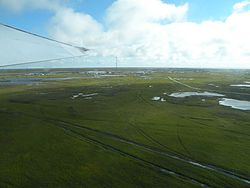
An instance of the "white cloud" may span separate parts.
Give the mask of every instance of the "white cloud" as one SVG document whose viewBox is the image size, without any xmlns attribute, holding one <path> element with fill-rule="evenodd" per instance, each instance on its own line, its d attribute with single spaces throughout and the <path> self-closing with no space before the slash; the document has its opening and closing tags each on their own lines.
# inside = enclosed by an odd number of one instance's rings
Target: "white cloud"
<svg viewBox="0 0 250 188">
<path fill-rule="evenodd" d="M 50 24 L 49 31 L 52 37 L 57 39 L 61 41 L 68 42 L 78 45 L 85 45 L 90 46 L 94 45 L 94 47 L 97 43 L 98 39 L 102 33 L 102 25 L 95 21 L 90 15 L 74 12 L 74 10 L 69 8 L 61 8 L 60 11 L 57 11 L 54 17 L 51 19 Z"/>
<path fill-rule="evenodd" d="M 0 0 L 0 7 L 3 7 L 8 9 L 14 12 L 20 12 L 24 10 L 31 9 L 44 9 L 48 10 L 55 11 L 58 9 L 60 9 L 62 5 L 60 4 L 64 1 L 54 0 Z"/>
<path fill-rule="evenodd" d="M 169 56 L 168 51 L 170 50 L 168 44 L 169 38 L 167 33 L 164 28 L 169 23 L 181 22 L 185 20 L 188 7 L 188 3 L 181 6 L 177 6 L 165 3 L 160 0 L 148 0 L 147 2 L 143 0 L 118 0 L 111 5 L 108 9 L 104 24 L 99 23 L 89 16 L 82 13 L 77 13 L 72 10 L 66 9 L 59 13 L 54 17 L 51 26 L 50 33 L 59 40 L 69 41 L 80 44 L 80 45 L 85 44 L 86 47 L 97 49 L 100 55 L 105 56 L 113 55 L 121 58 L 128 57 L 143 57 L 144 59 L 153 58 L 161 59 Z"/>
<path fill-rule="evenodd" d="M 183 67 L 227 67 L 250 68 L 250 25 L 248 24 L 250 20 L 250 12 L 246 7 L 250 5 L 250 1 L 243 1 L 236 4 L 233 8 L 232 14 L 223 21 L 213 21 L 205 20 L 200 23 L 187 21 L 188 5 L 187 3 L 180 6 L 166 3 L 161 0 L 117 0 L 108 8 L 104 23 L 100 23 L 89 15 L 82 13 L 76 12 L 72 9 L 53 1 L 59 8 L 54 8 L 55 16 L 51 19 L 49 33 L 57 39 L 75 44 L 82 45 L 88 48 L 97 50 L 97 54 L 101 56 L 119 56 L 124 65 L 131 66 L 163 66 L 172 67 L 176 66 Z M 47 0 L 39 0 L 39 2 L 34 3 L 33 8 L 40 7 L 45 7 Z M 32 1 L 30 0 L 20 0 L 23 1 Z M 46 8 L 51 10 L 50 6 Z"/>
<path fill-rule="evenodd" d="M 67 22 L 67 27 L 61 27 L 66 23 L 60 15 L 60 22 L 57 22 L 51 32 L 59 39 L 77 42 L 91 48 L 99 49 L 100 54 L 104 56 L 110 55 L 119 56 L 121 59 L 131 57 L 124 60 L 125 65 L 154 66 L 174 66 L 197 67 L 250 67 L 250 39 L 248 36 L 250 32 L 250 28 L 247 23 L 250 21 L 250 11 L 244 9 L 248 5 L 248 1 L 236 4 L 232 13 L 225 21 L 203 21 L 202 23 L 186 22 L 186 16 L 188 9 L 188 4 L 177 6 L 165 3 L 160 0 L 117 0 L 108 8 L 105 24 L 106 31 L 103 31 L 101 24 L 89 16 L 84 15 L 80 16 L 72 10 L 71 15 L 63 14 L 66 18 L 74 15 L 80 19 L 69 19 L 76 21 Z M 66 28 L 74 28 L 69 30 Z"/>
<path fill-rule="evenodd" d="M 188 8 L 188 4 L 181 6 L 176 6 L 172 4 L 163 3 L 161 0 L 146 0 L 148 1 L 142 0 L 118 0 L 112 4 L 109 8 L 107 12 L 107 18 L 106 18 L 108 25 L 117 28 L 123 27 L 123 28 L 128 26 L 135 27 L 135 24 L 140 23 L 138 24 L 157 23 L 169 21 L 183 20 L 185 18 Z"/>
<path fill-rule="evenodd" d="M 246 0 L 235 4 L 233 8 L 234 10 L 234 12 L 240 12 L 244 10 L 249 4 L 250 6 L 250 0 Z"/>
</svg>

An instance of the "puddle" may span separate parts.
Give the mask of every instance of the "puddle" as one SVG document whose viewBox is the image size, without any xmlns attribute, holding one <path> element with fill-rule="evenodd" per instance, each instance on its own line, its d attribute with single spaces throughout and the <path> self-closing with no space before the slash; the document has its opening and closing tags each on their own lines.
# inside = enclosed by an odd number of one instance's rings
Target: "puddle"
<svg viewBox="0 0 250 188">
<path fill-rule="evenodd" d="M 165 102 L 167 101 L 163 98 L 161 98 L 161 102 Z"/>
<path fill-rule="evenodd" d="M 158 101 L 162 98 L 160 97 L 153 97 L 152 100 L 154 101 Z"/>
<path fill-rule="evenodd" d="M 224 98 L 220 100 L 219 103 L 221 105 L 229 107 L 236 109 L 243 110 L 250 110 L 250 102 L 248 101 L 237 100 L 235 99 Z"/>
<path fill-rule="evenodd" d="M 80 93 L 76 95 L 74 95 L 70 98 L 75 99 L 79 97 L 82 97 L 86 99 L 92 99 L 92 97 L 98 95 L 98 93 L 86 94 Z"/>
<path fill-rule="evenodd" d="M 214 84 L 207 84 L 210 86 L 218 88 L 220 86 L 218 86 Z"/>
<path fill-rule="evenodd" d="M 105 71 L 100 71 L 97 70 L 93 71 L 87 71 L 87 74 L 97 74 L 95 75 L 103 74 L 107 74 L 109 72 Z"/>
<path fill-rule="evenodd" d="M 230 86 L 235 87 L 249 87 L 250 89 L 250 85 L 248 84 L 238 84 L 234 85 L 230 85 Z M 246 83 L 246 82 L 245 81 L 245 83 Z"/>
<path fill-rule="evenodd" d="M 191 81 L 195 79 L 192 78 L 172 78 L 179 81 L 183 81 L 181 80 L 185 81 L 189 81 L 187 80 Z"/>
<path fill-rule="evenodd" d="M 146 76 L 140 76 L 141 78 L 147 80 L 151 80 L 153 78 Z"/>
<path fill-rule="evenodd" d="M 221 97 L 226 96 L 221 94 L 216 93 L 206 92 L 180 92 L 176 93 L 172 93 L 171 95 L 168 96 L 178 98 L 183 98 L 193 96 L 198 96 L 213 97 Z"/>
<path fill-rule="evenodd" d="M 154 101 L 157 101 L 166 102 L 166 100 L 164 98 L 156 96 L 157 97 L 154 97 L 150 100 Z"/>
<path fill-rule="evenodd" d="M 144 71 L 137 71 L 136 74 L 146 74 L 146 72 Z"/>
<path fill-rule="evenodd" d="M 100 77 L 125 77 L 127 75 L 113 75 L 115 74 L 111 75 L 105 75 L 107 74 L 103 75 L 100 75 Z"/>
</svg>

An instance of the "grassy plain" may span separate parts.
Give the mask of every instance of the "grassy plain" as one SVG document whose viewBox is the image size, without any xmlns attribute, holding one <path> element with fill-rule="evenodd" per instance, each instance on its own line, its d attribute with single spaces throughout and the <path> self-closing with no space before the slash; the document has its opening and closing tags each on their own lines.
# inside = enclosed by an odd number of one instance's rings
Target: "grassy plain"
<svg viewBox="0 0 250 188">
<path fill-rule="evenodd" d="M 230 85 L 250 81 L 250 71 L 171 69 L 117 69 L 103 69 L 107 73 L 84 69 L 66 69 L 62 70 L 0 70 L 0 187 L 125 187 L 167 187 L 171 188 L 180 187 L 208 187 L 243 188 L 250 187 L 250 153 L 250 111 L 242 111 L 218 105 L 219 97 L 200 97 L 175 98 L 167 96 L 173 92 L 194 91 L 207 91 L 225 94 L 227 98 L 250 101 L 250 88 L 241 89 Z M 17 79 L 31 79 L 30 83 L 20 84 L 3 84 L 5 79 Z M 193 89 L 172 81 L 169 77 L 173 78 L 198 89 Z M 151 100 L 154 96 L 164 97 L 165 102 Z M 83 93 L 79 97 L 71 98 L 79 93 Z M 94 96 L 84 96 L 93 93 L 98 94 Z M 32 81 L 33 78 L 41 78 L 41 80 Z M 55 78 L 70 78 L 59 80 Z"/>
</svg>

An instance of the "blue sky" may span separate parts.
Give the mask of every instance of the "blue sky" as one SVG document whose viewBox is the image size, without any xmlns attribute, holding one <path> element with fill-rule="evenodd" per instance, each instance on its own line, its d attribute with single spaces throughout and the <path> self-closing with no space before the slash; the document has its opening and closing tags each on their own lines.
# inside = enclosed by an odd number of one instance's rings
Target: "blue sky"
<svg viewBox="0 0 250 188">
<path fill-rule="evenodd" d="M 232 13 L 232 8 L 235 3 L 240 2 L 240 0 L 163 0 L 167 3 L 172 3 L 177 5 L 181 5 L 185 3 L 189 3 L 189 10 L 187 16 L 189 21 L 199 22 L 210 19 L 213 20 L 223 20 Z M 26 10 L 19 12 L 14 12 L 10 10 L 0 6 L 0 22 L 3 23 L 18 27 L 19 28 L 47 36 L 47 24 L 50 19 L 53 15 L 53 12 L 46 10 Z M 70 0 L 67 2 L 68 6 L 72 7 L 75 11 L 87 13 L 100 22 L 103 22 L 104 17 L 106 13 L 107 8 L 115 1 L 113 0 Z"/>
<path fill-rule="evenodd" d="M 173 3 L 176 4 L 181 4 L 187 2 L 189 3 L 189 7 L 188 18 L 189 20 L 198 22 L 209 19 L 224 19 L 229 15 L 231 14 L 233 5 L 238 2 L 241 2 L 238 0 L 187 0 L 189 1 L 181 0 L 168 0 L 167 2 Z"/>
</svg>

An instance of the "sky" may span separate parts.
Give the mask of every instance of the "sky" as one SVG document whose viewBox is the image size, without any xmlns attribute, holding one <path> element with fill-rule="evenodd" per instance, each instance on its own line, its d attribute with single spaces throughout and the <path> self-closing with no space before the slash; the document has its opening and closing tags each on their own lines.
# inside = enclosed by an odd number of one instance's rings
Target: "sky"
<svg viewBox="0 0 250 188">
<path fill-rule="evenodd" d="M 215 68 L 250 68 L 250 0 L 35 0 L 0 0 L 0 22 L 6 24 L 58 40 L 91 49 L 90 55 L 96 62 L 98 58 L 103 63 L 108 63 L 107 57 L 113 57 L 117 56 L 123 66 L 180 67 Z"/>
</svg>

